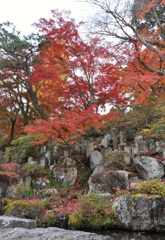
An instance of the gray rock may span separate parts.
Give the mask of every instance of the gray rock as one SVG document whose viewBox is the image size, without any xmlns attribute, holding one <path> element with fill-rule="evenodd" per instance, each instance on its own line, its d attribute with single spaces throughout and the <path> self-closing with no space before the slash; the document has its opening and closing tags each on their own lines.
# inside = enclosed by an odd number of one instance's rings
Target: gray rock
<svg viewBox="0 0 165 240">
<path fill-rule="evenodd" d="M 55 167 L 53 170 L 53 177 L 57 183 L 66 185 L 70 186 L 74 184 L 76 182 L 77 174 L 77 168 L 74 167 L 62 168 Z"/>
<path fill-rule="evenodd" d="M 90 155 L 90 166 L 93 171 L 102 161 L 103 159 L 103 156 L 99 151 L 95 150 L 96 151 L 92 151 Z"/>
<path fill-rule="evenodd" d="M 54 195 L 58 194 L 58 190 L 54 188 L 47 188 L 49 189 L 44 189 L 38 192 L 37 195 L 41 197 L 45 197 L 46 198 L 51 196 Z"/>
<path fill-rule="evenodd" d="M 86 144 L 85 148 L 86 154 L 87 159 L 88 158 L 93 150 L 94 150 L 94 146 L 93 142 L 87 141 Z"/>
<path fill-rule="evenodd" d="M 46 152 L 47 146 L 45 145 L 43 146 L 41 146 L 40 153 L 42 154 Z"/>
<path fill-rule="evenodd" d="M 159 164 L 155 158 L 149 157 L 145 157 L 145 156 L 138 159 L 136 159 L 135 166 L 136 169 L 140 177 L 145 180 L 154 179 L 161 179 L 161 178 L 164 174 L 164 170 L 163 165 Z"/>
<path fill-rule="evenodd" d="M 143 140 L 143 136 L 136 136 L 134 139 L 134 143 L 136 148 L 140 149 L 141 147 L 141 145 Z"/>
<path fill-rule="evenodd" d="M 112 151 L 113 151 L 111 147 L 104 147 L 101 152 L 104 156 L 106 156 L 112 153 Z"/>
<path fill-rule="evenodd" d="M 5 196 L 7 198 L 15 198 L 17 194 L 17 190 L 15 185 L 13 183 L 10 187 L 9 185 L 6 191 Z"/>
<path fill-rule="evenodd" d="M 18 227 L 27 228 L 36 228 L 36 221 L 31 219 L 21 218 L 19 218 L 11 216 L 0 216 L 0 228 L 14 228 Z M 4 239 L 6 238 L 2 238 L 0 239 Z"/>
<path fill-rule="evenodd" d="M 46 228 L 26 229 L 21 228 L 9 229 L 0 229 L 0 235 L 1 239 L 10 240 L 113 240 L 115 239 L 108 236 L 102 236 L 97 234 L 80 231 L 66 230 L 53 227 L 51 228 Z"/>
<path fill-rule="evenodd" d="M 33 180 L 32 181 L 32 187 L 37 190 L 41 190 L 48 187 L 50 184 L 50 182 L 48 178 L 38 178 Z"/>
<path fill-rule="evenodd" d="M 146 198 L 142 196 L 135 195 L 135 197 L 127 196 L 122 196 L 115 200 L 113 204 L 113 208 L 115 211 L 121 223 L 123 228 L 131 230 L 142 231 L 152 231 L 165 232 L 165 198 Z"/>
<path fill-rule="evenodd" d="M 49 162 L 48 158 L 46 158 L 45 156 L 43 157 L 39 160 L 41 166 L 45 168 L 49 166 Z"/>
<path fill-rule="evenodd" d="M 28 162 L 27 160 L 28 164 L 32 164 L 30 163 L 34 161 L 33 157 L 28 157 Z"/>
<path fill-rule="evenodd" d="M 103 167 L 99 166 L 101 167 L 97 167 L 90 177 L 88 182 L 89 186 L 89 193 L 98 193 L 105 194 L 114 193 L 114 190 L 115 192 L 117 188 L 120 189 L 125 189 L 129 186 L 128 181 L 129 172 L 125 171 L 117 171 L 105 170 Z"/>
</svg>

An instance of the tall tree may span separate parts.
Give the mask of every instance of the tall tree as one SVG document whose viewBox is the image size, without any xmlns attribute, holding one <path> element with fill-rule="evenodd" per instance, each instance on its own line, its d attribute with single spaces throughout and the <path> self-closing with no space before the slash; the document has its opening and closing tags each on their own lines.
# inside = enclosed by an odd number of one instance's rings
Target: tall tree
<svg viewBox="0 0 165 240">
<path fill-rule="evenodd" d="M 39 39 L 38 35 L 31 34 L 31 35 L 27 37 L 25 36 L 21 36 L 20 32 L 17 31 L 12 23 L 8 22 L 0 24 L 0 77 L 2 84 L 4 84 L 7 92 L 7 86 L 9 91 L 7 97 L 11 94 L 11 86 L 13 86 L 12 90 L 17 95 L 20 93 L 24 94 L 28 93 L 31 102 L 35 110 L 41 118 L 46 119 L 45 113 L 43 111 L 38 101 L 37 97 L 37 93 L 35 89 L 32 85 L 29 80 L 32 72 L 32 65 L 36 59 L 36 54 L 38 50 Z M 17 104 L 19 105 L 25 103 L 26 106 L 28 106 L 26 97 L 23 101 L 17 98 Z"/>
<path fill-rule="evenodd" d="M 115 3 L 110 0 L 106 1 L 94 0 L 86 1 L 97 6 L 101 11 L 94 20 L 95 28 L 95 32 L 107 35 L 112 38 L 114 38 L 119 41 L 113 43 L 119 49 L 123 49 L 123 55 L 125 59 L 124 64 L 116 55 L 116 61 L 121 62 L 121 69 L 127 70 L 126 76 L 124 81 L 128 80 L 128 91 L 131 83 L 131 88 L 137 86 L 141 92 L 148 92 L 148 94 L 157 96 L 158 92 L 161 93 L 160 89 L 164 90 L 165 64 L 165 30 L 165 20 L 164 16 L 165 2 L 164 0 L 152 0 L 134 1 L 132 5 L 130 1 L 124 2 L 119 0 Z M 130 66 L 126 69 L 126 65 Z"/>
<path fill-rule="evenodd" d="M 61 122 L 65 127 L 68 126 L 79 123 L 79 127 L 71 127 L 76 131 L 81 132 L 93 125 L 99 125 L 100 116 L 99 118 L 100 109 L 105 109 L 107 104 L 111 105 L 112 108 L 119 104 L 126 104 L 120 91 L 121 85 L 120 77 L 118 75 L 118 71 L 112 60 L 111 48 L 109 44 L 97 37 L 93 38 L 88 36 L 86 41 L 79 35 L 78 28 L 74 20 L 69 17 L 68 13 L 60 13 L 57 11 L 52 11 L 52 18 L 49 20 L 41 19 L 37 25 L 41 32 L 45 34 L 45 40 L 40 47 L 40 56 L 39 54 L 40 65 L 34 65 L 34 70 L 31 79 L 32 84 L 38 82 L 39 90 L 39 97 L 45 105 L 45 109 L 49 112 L 51 128 L 56 125 L 57 130 L 57 123 Z M 38 124 L 38 129 L 42 129 L 41 128 Z M 37 131 L 37 127 L 36 125 L 35 131 Z M 73 130 L 71 134 L 75 134 Z M 79 120 L 76 119 L 79 115 Z M 69 120 L 71 124 L 68 123 Z"/>
</svg>

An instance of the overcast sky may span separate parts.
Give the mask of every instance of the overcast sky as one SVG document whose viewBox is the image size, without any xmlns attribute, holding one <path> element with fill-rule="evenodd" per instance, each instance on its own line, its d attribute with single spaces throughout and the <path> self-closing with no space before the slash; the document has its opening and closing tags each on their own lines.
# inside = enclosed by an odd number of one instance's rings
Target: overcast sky
<svg viewBox="0 0 165 240">
<path fill-rule="evenodd" d="M 86 3 L 80 2 L 76 0 L 1 0 L 0 3 L 0 22 L 8 21 L 12 22 L 16 26 L 17 30 L 21 31 L 24 34 L 28 34 L 32 32 L 33 28 L 31 24 L 38 21 L 38 19 L 43 18 L 49 18 L 51 15 L 50 11 L 57 8 L 61 10 L 65 9 L 67 10 L 71 10 L 72 14 L 73 17 L 79 21 L 83 20 L 85 21 L 91 13 L 93 9 L 94 8 Z"/>
</svg>

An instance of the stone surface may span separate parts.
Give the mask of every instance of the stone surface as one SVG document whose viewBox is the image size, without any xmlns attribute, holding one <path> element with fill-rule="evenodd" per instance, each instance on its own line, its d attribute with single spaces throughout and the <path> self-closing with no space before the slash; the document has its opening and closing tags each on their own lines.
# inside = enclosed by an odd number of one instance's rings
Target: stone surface
<svg viewBox="0 0 165 240">
<path fill-rule="evenodd" d="M 51 227 L 53 228 L 46 228 L 26 229 L 21 228 L 9 229 L 0 229 L 0 237 L 1 239 L 10 240 L 114 240 L 114 238 L 107 236 L 102 236 L 97 234 L 80 231 L 67 230 Z"/>
<path fill-rule="evenodd" d="M 143 136 L 136 136 L 134 139 L 134 143 L 136 148 L 141 149 L 143 138 Z"/>
<path fill-rule="evenodd" d="M 49 189 L 44 189 L 38 192 L 37 195 L 44 198 L 50 197 L 50 196 L 58 194 L 58 190 L 54 188 L 47 188 Z"/>
<path fill-rule="evenodd" d="M 90 166 L 93 171 L 102 161 L 103 159 L 103 156 L 99 151 L 95 150 L 96 151 L 92 151 L 90 155 Z"/>
<path fill-rule="evenodd" d="M 101 151 L 101 153 L 105 156 L 106 156 L 112 153 L 112 151 L 113 151 L 111 147 L 104 147 Z"/>
<path fill-rule="evenodd" d="M 88 158 L 93 150 L 94 150 L 94 146 L 93 142 L 88 141 L 90 142 L 86 141 L 85 149 L 86 153 L 86 157 Z"/>
<path fill-rule="evenodd" d="M 63 168 L 55 167 L 53 170 L 53 177 L 57 183 L 66 185 L 70 186 L 74 184 L 76 182 L 77 174 L 77 168 L 73 167 L 67 168 Z"/>
<path fill-rule="evenodd" d="M 29 156 L 28 158 L 28 162 L 27 160 L 28 164 L 32 164 L 30 163 L 34 161 L 33 157 Z"/>
<path fill-rule="evenodd" d="M 89 186 L 89 193 L 103 193 L 105 194 L 110 193 L 114 193 L 114 192 L 117 188 L 121 189 L 125 189 L 129 186 L 128 181 L 129 172 L 125 171 L 115 171 L 107 170 L 102 167 L 97 167 L 90 177 L 88 182 Z"/>
<path fill-rule="evenodd" d="M 17 190 L 14 184 L 13 184 L 9 186 L 8 187 L 6 191 L 5 196 L 7 198 L 15 198 L 17 194 Z"/>
<path fill-rule="evenodd" d="M 10 216 L 0 216 L 0 228 L 14 228 L 18 227 L 27 228 L 36 228 L 36 221 L 31 219 L 21 218 Z M 6 238 L 2 238 L 2 237 L 1 235 L 1 239 L 4 239 Z"/>
<path fill-rule="evenodd" d="M 41 166 L 43 166 L 45 168 L 49 166 L 49 161 L 45 156 L 43 157 L 39 160 Z"/>
<path fill-rule="evenodd" d="M 38 178 L 33 180 L 32 181 L 32 187 L 37 190 L 41 190 L 49 186 L 50 184 L 50 182 L 48 178 Z"/>
<path fill-rule="evenodd" d="M 104 137 L 101 141 L 101 145 L 104 147 L 107 147 L 108 145 L 108 140 L 105 138 Z"/>
<path fill-rule="evenodd" d="M 163 165 L 159 164 L 155 158 L 149 157 L 140 157 L 142 158 L 137 158 L 135 162 L 135 167 L 140 177 L 145 180 L 154 179 L 161 179 L 161 178 L 164 174 L 164 170 Z"/>
<path fill-rule="evenodd" d="M 124 157 L 124 162 L 128 165 L 132 164 L 131 163 L 132 158 L 131 157 L 131 147 L 129 146 L 125 146 L 124 149 L 125 154 Z"/>
<path fill-rule="evenodd" d="M 40 204 L 30 205 L 25 203 L 18 200 L 16 204 L 13 204 L 15 205 L 11 207 L 6 210 L 4 214 L 6 216 L 10 216 L 8 217 L 13 216 L 19 218 L 36 219 L 41 216 L 41 214 L 43 210 L 43 206 Z"/>
<path fill-rule="evenodd" d="M 123 228 L 131 230 L 142 231 L 152 231 L 165 232 L 165 198 L 147 198 L 138 196 L 138 195 L 134 197 L 128 196 L 122 196 L 117 199 L 113 204 L 113 208 L 118 216 Z"/>
</svg>

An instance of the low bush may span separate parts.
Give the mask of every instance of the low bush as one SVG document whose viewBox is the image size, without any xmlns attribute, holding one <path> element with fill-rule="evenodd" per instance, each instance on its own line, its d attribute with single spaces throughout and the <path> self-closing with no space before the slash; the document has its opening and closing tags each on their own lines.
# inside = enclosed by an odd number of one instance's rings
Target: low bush
<svg viewBox="0 0 165 240">
<path fill-rule="evenodd" d="M 22 136 L 21 136 L 15 140 L 14 139 L 11 143 L 11 146 L 7 147 L 6 147 L 5 151 L 4 156 L 3 155 L 4 160 L 9 161 L 9 160 L 13 162 L 21 163 L 25 163 L 27 160 L 29 156 L 36 157 L 38 154 L 38 147 L 37 149 L 36 145 L 32 145 L 32 142 L 34 142 L 42 138 L 40 135 L 24 135 Z"/>
<path fill-rule="evenodd" d="M 27 164 L 29 163 L 25 164 L 24 164 L 21 170 L 21 174 L 24 176 L 31 176 L 33 178 L 42 177 L 48 174 L 47 170 L 45 170 L 45 168 L 39 164 L 38 163 L 32 164 Z"/>
<path fill-rule="evenodd" d="M 154 195 L 165 196 L 165 184 L 158 180 L 154 180 L 156 179 L 152 180 L 149 180 L 143 181 L 139 183 L 135 186 L 135 190 L 134 188 L 135 193 L 141 193 Z"/>
<path fill-rule="evenodd" d="M 112 209 L 111 204 L 108 199 L 103 197 L 96 194 L 90 194 L 88 195 L 84 195 L 79 198 L 79 206 L 78 210 L 77 210 L 70 215 L 69 220 L 69 224 L 72 228 L 77 229 L 92 229 L 96 230 L 105 229 L 119 225 L 119 221 L 116 216 L 113 210 Z"/>
</svg>

